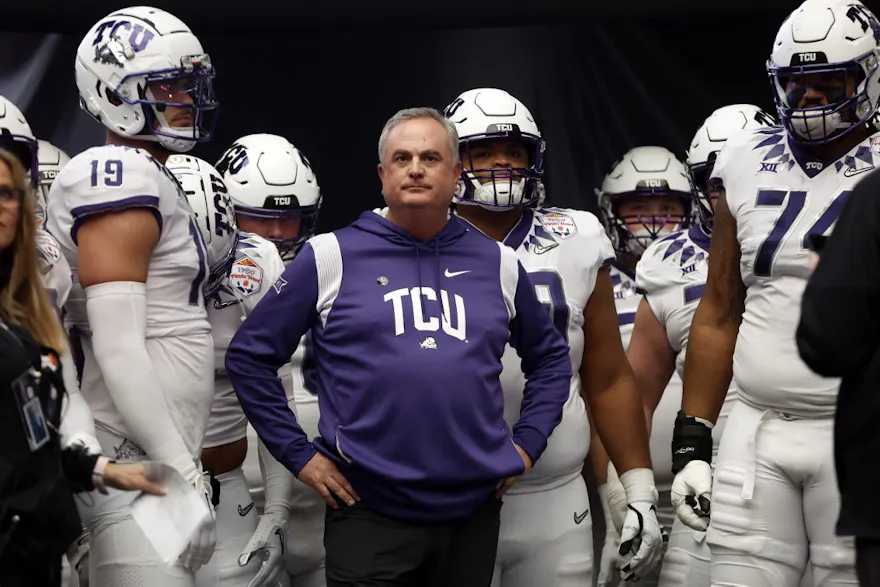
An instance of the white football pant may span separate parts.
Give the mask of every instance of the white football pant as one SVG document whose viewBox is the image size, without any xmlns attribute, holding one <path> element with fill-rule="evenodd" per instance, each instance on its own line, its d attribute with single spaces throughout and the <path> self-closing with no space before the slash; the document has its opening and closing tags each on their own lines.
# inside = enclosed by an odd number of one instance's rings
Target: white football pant
<svg viewBox="0 0 880 587">
<path fill-rule="evenodd" d="M 833 418 L 801 418 L 749 406 L 740 399 L 731 411 L 718 453 L 713 486 L 711 516 L 707 539 L 712 554 L 711 581 L 712 586 L 739 587 L 796 587 L 800 584 L 809 560 L 814 587 L 856 586 L 853 541 L 836 537 L 835 529 L 839 505 L 833 455 Z"/>
<path fill-rule="evenodd" d="M 518 494 L 506 494 L 503 499 L 497 557 L 491 587 L 581 587 L 593 584 L 593 551 L 592 524 L 587 491 L 583 478 L 579 475 L 564 485 L 543 491 Z"/>
<path fill-rule="evenodd" d="M 159 558 L 139 526 L 130 515 L 130 505 L 140 492 L 125 492 L 108 488 L 108 495 L 104 496 L 95 491 L 79 496 L 76 501 L 82 520 L 90 534 L 89 573 L 91 586 L 134 587 L 159 586 L 166 587 L 195 587 L 195 575 L 183 566 L 179 558 L 169 567 Z M 133 442 L 97 427 L 96 434 L 104 454 L 120 460 L 135 461 L 146 460 L 146 454 Z"/>
<path fill-rule="evenodd" d="M 260 557 L 253 557 L 245 567 L 239 567 L 238 558 L 257 528 L 258 518 L 242 468 L 216 476 L 220 486 L 219 504 L 215 506 L 217 541 L 213 556 L 208 563 L 199 569 L 196 574 L 196 587 L 247 587 L 249 583 L 256 575 L 260 567 Z"/>
<path fill-rule="evenodd" d="M 326 503 L 318 493 L 308 486 L 297 480 L 294 484 L 290 507 L 290 516 L 289 529 L 287 533 L 286 568 L 290 578 L 290 587 L 326 587 L 325 566 L 325 553 L 323 541 Z M 319 406 L 317 402 L 296 403 L 297 420 L 311 440 L 318 435 Z"/>
</svg>

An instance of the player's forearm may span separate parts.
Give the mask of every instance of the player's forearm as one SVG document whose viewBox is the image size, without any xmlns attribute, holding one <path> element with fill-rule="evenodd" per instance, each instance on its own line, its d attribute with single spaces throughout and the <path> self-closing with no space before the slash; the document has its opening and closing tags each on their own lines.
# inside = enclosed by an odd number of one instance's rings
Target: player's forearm
<svg viewBox="0 0 880 587">
<path fill-rule="evenodd" d="M 92 335 L 91 339 L 94 356 L 111 397 L 125 424 L 130 438 L 153 459 L 163 461 L 176 469 L 189 481 L 194 483 L 198 475 L 194 458 L 173 421 L 145 344 L 146 316 L 145 284 L 130 282 L 110 282 L 86 288 L 87 310 Z"/>
<path fill-rule="evenodd" d="M 596 429 L 595 425 L 591 425 L 591 442 L 588 457 L 589 464 L 595 478 L 597 486 L 603 485 L 607 482 L 609 458 Z"/>
<path fill-rule="evenodd" d="M 290 501 L 295 481 L 294 475 L 273 457 L 260 439 L 257 446 L 260 467 L 265 491 L 265 500 L 264 513 L 271 515 L 277 515 L 285 520 L 289 515 Z"/>
<path fill-rule="evenodd" d="M 733 356 L 739 328 L 739 320 L 720 319 L 712 306 L 700 304 L 692 324 L 685 365 L 682 410 L 686 415 L 703 419 L 715 423 L 717 419 L 729 388 L 733 373 Z"/>
<path fill-rule="evenodd" d="M 632 373 L 626 364 L 626 369 L 619 373 L 610 384 L 587 393 L 587 399 L 596 429 L 610 460 L 620 474 L 635 468 L 651 468 L 648 439 L 642 402 Z"/>
</svg>

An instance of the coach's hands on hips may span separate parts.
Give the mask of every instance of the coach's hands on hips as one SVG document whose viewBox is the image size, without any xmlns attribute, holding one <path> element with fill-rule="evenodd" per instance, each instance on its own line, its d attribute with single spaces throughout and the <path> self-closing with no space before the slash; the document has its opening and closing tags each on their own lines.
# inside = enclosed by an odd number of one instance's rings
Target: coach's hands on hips
<svg viewBox="0 0 880 587">
<path fill-rule="evenodd" d="M 656 514 L 658 495 L 654 482 L 653 472 L 649 469 L 632 469 L 620 475 L 620 480 L 626 492 L 628 503 L 628 511 L 620 536 L 619 555 L 623 557 L 621 575 L 624 580 L 631 581 L 643 578 L 658 564 L 662 555 L 663 541 L 662 532 Z"/>
<path fill-rule="evenodd" d="M 683 469 L 675 475 L 671 488 L 671 501 L 678 517 L 686 526 L 698 531 L 706 531 L 709 524 L 711 491 L 712 487 L 712 472 L 710 464 L 702 460 L 692 460 L 685 465 Z"/>
<path fill-rule="evenodd" d="M 312 458 L 300 471 L 297 477 L 301 481 L 312 488 L 320 494 L 331 508 L 338 509 L 338 505 L 333 496 L 334 494 L 346 504 L 352 506 L 360 499 L 350 484 L 330 459 L 318 452 Z"/>
<path fill-rule="evenodd" d="M 524 470 L 521 475 L 505 478 L 500 484 L 496 492 L 495 496 L 500 499 L 511 487 L 513 487 L 520 478 L 531 470 L 532 466 L 532 461 L 530 456 L 518 445 L 514 443 L 515 448 L 517 449 L 524 464 Z"/>
</svg>

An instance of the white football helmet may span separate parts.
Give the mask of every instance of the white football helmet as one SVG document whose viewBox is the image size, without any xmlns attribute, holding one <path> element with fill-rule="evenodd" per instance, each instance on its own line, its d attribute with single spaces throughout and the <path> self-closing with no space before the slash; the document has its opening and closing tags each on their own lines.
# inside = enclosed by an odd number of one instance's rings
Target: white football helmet
<svg viewBox="0 0 880 587">
<path fill-rule="evenodd" d="M 37 184 L 37 159 L 38 143 L 28 123 L 20 109 L 5 97 L 0 96 L 0 147 L 10 151 L 18 157 L 29 174 L 34 188 Z"/>
<path fill-rule="evenodd" d="M 655 146 L 634 147 L 615 163 L 603 182 L 601 190 L 596 191 L 608 235 L 617 253 L 628 253 L 639 257 L 654 240 L 690 225 L 692 206 L 692 196 L 685 166 L 666 148 Z M 630 198 L 654 198 L 676 196 L 681 200 L 684 208 L 684 215 L 661 214 L 645 214 L 622 216 L 619 211 L 621 201 Z"/>
<path fill-rule="evenodd" d="M 62 150 L 45 140 L 38 140 L 38 182 L 35 212 L 40 226 L 44 226 L 49 191 L 61 169 L 70 161 L 70 157 Z"/>
<path fill-rule="evenodd" d="M 228 275 L 234 261 L 239 235 L 231 200 L 221 174 L 211 165 L 205 161 L 189 155 L 170 155 L 166 162 L 166 166 L 174 175 L 180 183 L 190 205 L 207 247 L 207 262 L 209 269 L 209 276 L 204 292 L 206 299 L 214 296 L 219 290 L 224 280 Z"/>
<path fill-rule="evenodd" d="M 462 175 L 454 199 L 456 204 L 475 204 L 491 210 L 505 209 L 516 206 L 540 205 L 544 197 L 543 174 L 545 143 L 531 113 L 519 100 L 503 90 L 491 88 L 480 88 L 464 92 L 444 109 L 444 115 L 454 123 L 459 136 L 460 154 L 463 165 Z M 518 142 L 528 149 L 528 166 L 523 168 L 505 167 L 494 167 L 495 161 L 475 161 L 475 151 L 479 141 L 505 139 Z"/>
<path fill-rule="evenodd" d="M 773 127 L 778 125 L 773 118 L 758 106 L 747 104 L 734 104 L 717 109 L 704 121 L 695 134 L 688 150 L 685 162 L 701 225 L 707 233 L 711 233 L 714 211 L 713 203 L 708 191 L 708 181 L 718 154 L 729 137 L 739 131 Z"/>
<path fill-rule="evenodd" d="M 780 119 L 792 139 L 803 143 L 820 144 L 834 140 L 869 121 L 880 106 L 880 24 L 875 16 L 858 0 L 807 0 L 787 18 L 777 34 L 767 67 Z M 826 96 L 828 104 L 800 108 L 799 104 L 808 86 L 800 83 L 790 93 L 786 87 L 794 79 L 815 74 L 835 75 L 842 85 L 825 86 L 820 89 Z M 850 82 L 856 90 L 852 95 L 847 95 L 847 86 Z"/>
<path fill-rule="evenodd" d="M 230 191 L 236 214 L 276 223 L 273 229 L 283 233 L 284 224 L 294 220 L 301 220 L 299 233 L 295 236 L 259 235 L 276 244 L 284 262 L 290 261 L 305 241 L 315 233 L 322 199 L 317 179 L 307 158 L 284 137 L 270 134 L 253 134 L 238 139 L 218 160 L 217 169 L 221 172 Z"/>
<path fill-rule="evenodd" d="M 187 152 L 198 142 L 206 141 L 211 137 L 217 105 L 212 84 L 214 72 L 210 59 L 197 38 L 180 19 L 161 9 L 139 6 L 118 10 L 100 20 L 83 39 L 78 48 L 75 65 L 76 79 L 82 108 L 115 134 L 147 141 L 157 141 L 169 151 Z M 167 108 L 174 108 L 174 116 L 170 121 L 166 115 Z"/>
</svg>

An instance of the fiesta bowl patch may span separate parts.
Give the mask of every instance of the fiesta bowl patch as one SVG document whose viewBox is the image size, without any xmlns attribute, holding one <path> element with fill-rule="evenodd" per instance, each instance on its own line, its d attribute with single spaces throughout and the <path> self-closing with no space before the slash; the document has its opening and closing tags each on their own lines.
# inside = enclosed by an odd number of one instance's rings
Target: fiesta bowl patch
<svg viewBox="0 0 880 587">
<path fill-rule="evenodd" d="M 233 265 L 229 275 L 229 283 L 245 297 L 260 291 L 263 277 L 263 271 L 250 257 L 242 257 L 236 261 Z"/>
<path fill-rule="evenodd" d="M 38 233 L 36 236 L 36 244 L 38 250 L 42 256 L 50 265 L 54 265 L 59 260 L 61 255 L 60 248 L 56 240 L 48 234 Z"/>
<path fill-rule="evenodd" d="M 575 222 L 570 216 L 553 212 L 544 214 L 539 217 L 541 223 L 546 230 L 563 239 L 567 238 L 577 232 L 577 228 Z"/>
</svg>

